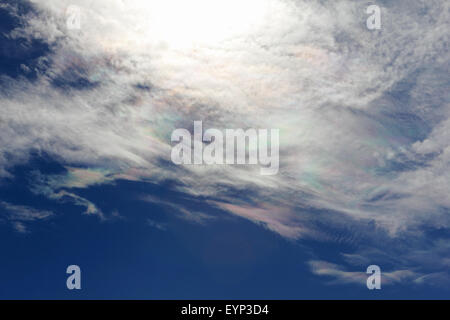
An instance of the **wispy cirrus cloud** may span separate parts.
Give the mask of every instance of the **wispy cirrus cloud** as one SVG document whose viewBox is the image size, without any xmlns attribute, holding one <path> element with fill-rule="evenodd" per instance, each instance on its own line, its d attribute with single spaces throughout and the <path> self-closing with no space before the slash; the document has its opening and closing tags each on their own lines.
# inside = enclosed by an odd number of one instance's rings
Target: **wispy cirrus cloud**
<svg viewBox="0 0 450 320">
<path fill-rule="evenodd" d="M 28 233 L 27 223 L 36 221 L 45 220 L 53 216 L 54 214 L 53 212 L 45 210 L 38 210 L 31 207 L 24 206 L 20 205 L 15 205 L 4 201 L 0 201 L 0 208 L 2 208 L 4 212 L 3 217 L 13 225 L 14 229 L 21 233 Z"/>
<path fill-rule="evenodd" d="M 338 265 L 324 261 L 313 260 L 309 262 L 310 269 L 316 275 L 328 277 L 334 279 L 329 282 L 331 284 L 352 284 L 352 283 L 366 286 L 368 276 L 365 272 L 353 271 L 348 271 Z M 383 285 L 392 285 L 398 283 L 407 282 L 412 280 L 415 281 L 422 276 L 411 270 L 395 270 L 397 271 L 383 272 L 382 275 L 382 281 Z"/>
</svg>

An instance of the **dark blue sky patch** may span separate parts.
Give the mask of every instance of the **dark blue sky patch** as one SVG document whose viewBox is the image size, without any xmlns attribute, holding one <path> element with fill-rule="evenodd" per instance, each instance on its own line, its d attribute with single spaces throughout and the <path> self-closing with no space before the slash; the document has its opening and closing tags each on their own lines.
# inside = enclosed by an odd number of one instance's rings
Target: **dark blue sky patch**
<svg viewBox="0 0 450 320">
<path fill-rule="evenodd" d="M 24 22 L 19 19 L 13 12 L 4 8 L 0 8 L 0 75 L 5 75 L 14 78 L 22 76 L 32 80 L 36 78 L 38 70 L 40 66 L 38 62 L 40 57 L 44 57 L 50 53 L 50 46 L 43 41 L 34 39 L 30 40 L 23 37 L 12 39 L 10 35 L 11 31 L 19 27 L 23 26 Z M 21 16 L 31 11 L 33 7 L 24 1 L 7 1 L 5 2 L 11 4 L 16 8 L 19 15 Z M 5 81 L 5 78 L 0 78 L 0 81 Z"/>
<path fill-rule="evenodd" d="M 148 83 L 139 83 L 134 86 L 134 87 L 139 90 L 146 91 L 152 91 L 153 89 L 153 85 Z"/>
<path fill-rule="evenodd" d="M 57 87 L 58 89 L 67 90 L 73 89 L 76 90 L 85 90 L 92 89 L 98 86 L 99 84 L 98 82 L 94 82 L 90 81 L 86 73 L 86 71 L 81 68 L 70 68 L 53 78 L 51 82 L 53 86 Z"/>
<path fill-rule="evenodd" d="M 436 158 L 440 154 L 434 153 L 423 155 L 416 154 L 414 159 L 409 158 L 407 155 L 400 153 L 394 158 L 389 160 L 385 160 L 384 165 L 374 168 L 373 171 L 376 174 L 382 175 L 389 174 L 393 174 L 397 175 L 407 171 L 411 171 L 418 170 L 422 168 L 426 168 L 432 160 Z"/>
<path fill-rule="evenodd" d="M 22 27 L 27 23 L 23 20 L 24 15 L 33 11 L 33 6 L 24 1 L 20 1 L 17 3 L 10 2 L 12 7 L 6 9 L 0 7 L 0 81 L 8 81 L 8 77 L 15 78 L 23 77 L 29 80 L 35 80 L 39 74 L 45 74 L 48 69 L 55 65 L 50 56 L 52 52 L 51 46 L 40 39 L 29 39 L 24 37 L 12 38 L 11 33 L 14 29 Z M 55 75 L 50 75 L 52 85 L 60 89 L 66 90 L 70 89 L 81 90 L 88 89 L 96 87 L 99 83 L 89 80 L 89 73 L 83 63 L 80 66 L 74 63 L 70 64 Z M 2 75 L 7 77 L 1 77 Z"/>
</svg>

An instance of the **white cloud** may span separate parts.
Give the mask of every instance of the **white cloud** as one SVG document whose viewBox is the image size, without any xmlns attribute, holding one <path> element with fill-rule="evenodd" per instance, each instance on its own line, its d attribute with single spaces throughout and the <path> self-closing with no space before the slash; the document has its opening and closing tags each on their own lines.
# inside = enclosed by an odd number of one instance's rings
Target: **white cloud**
<svg viewBox="0 0 450 320">
<path fill-rule="evenodd" d="M 51 211 L 43 210 L 38 210 L 31 207 L 24 206 L 20 205 L 15 205 L 4 201 L 0 201 L 0 208 L 4 209 L 5 213 L 4 217 L 11 222 L 15 230 L 21 233 L 26 233 L 27 229 L 26 224 L 35 221 L 45 220 L 49 218 L 55 214 Z"/>
<path fill-rule="evenodd" d="M 365 271 L 348 271 L 338 265 L 324 261 L 315 260 L 309 261 L 309 265 L 313 273 L 320 276 L 326 276 L 334 279 L 329 284 L 346 284 L 353 283 L 366 286 L 368 276 Z M 419 274 L 410 270 L 394 270 L 396 271 L 382 272 L 382 285 L 392 285 L 398 283 L 419 279 Z"/>
</svg>

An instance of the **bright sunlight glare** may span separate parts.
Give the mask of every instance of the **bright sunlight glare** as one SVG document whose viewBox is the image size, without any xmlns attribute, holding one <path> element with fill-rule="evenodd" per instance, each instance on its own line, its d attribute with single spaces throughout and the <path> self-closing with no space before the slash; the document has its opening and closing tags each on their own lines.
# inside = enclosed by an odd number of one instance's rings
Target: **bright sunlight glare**
<svg viewBox="0 0 450 320">
<path fill-rule="evenodd" d="M 167 0 L 161 1 L 147 0 L 145 5 L 149 12 L 149 18 L 150 30 L 148 30 L 152 37 L 164 42 L 172 47 L 184 47 L 194 45 L 213 45 L 230 38 L 234 36 L 244 35 L 250 32 L 261 24 L 268 13 L 268 9 L 267 0 L 192 0 L 188 1 L 184 0 Z"/>
</svg>

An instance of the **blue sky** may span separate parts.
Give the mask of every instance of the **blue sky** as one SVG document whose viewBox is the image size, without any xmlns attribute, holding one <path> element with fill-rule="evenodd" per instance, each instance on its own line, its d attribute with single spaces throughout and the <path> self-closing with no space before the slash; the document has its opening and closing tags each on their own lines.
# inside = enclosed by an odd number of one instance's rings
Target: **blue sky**
<svg viewBox="0 0 450 320">
<path fill-rule="evenodd" d="M 238 1 L 218 2 L 215 6 L 196 0 L 187 6 L 173 0 L 167 6 L 155 1 L 6 1 L 0 2 L 0 298 L 35 299 L 365 299 L 448 298 L 450 282 L 449 210 L 450 190 L 450 108 L 448 96 L 448 2 L 384 1 L 362 3 L 355 1 L 250 1 L 244 5 Z M 177 166 L 171 162 L 171 132 L 178 128 L 192 129 L 193 121 L 203 121 L 205 128 L 280 128 L 280 172 L 274 176 L 261 176 L 258 166 Z M 82 269 L 82 291 L 67 291 L 65 269 L 74 263 Z M 365 269 L 371 264 L 382 267 L 382 290 L 367 290 Z M 372 3 L 381 7 L 381 30 L 367 30 L 365 9 Z M 68 28 L 67 18 L 74 9 L 80 11 L 80 28 Z"/>
<path fill-rule="evenodd" d="M 68 204 L 56 204 L 27 191 L 28 178 L 31 170 L 40 169 L 43 173 L 61 170 L 59 165 L 47 157 L 39 157 L 26 166 L 18 167 L 14 172 L 16 179 L 0 188 L 2 200 L 58 212 L 57 216 L 45 223 L 30 223 L 30 233 L 19 233 L 4 222 L 1 226 L 1 250 L 2 254 L 1 275 L 2 288 L 0 294 L 1 299 L 387 299 L 408 298 L 412 299 L 447 298 L 448 291 L 442 288 L 401 285 L 383 287 L 382 291 L 370 291 L 363 286 L 352 284 L 330 285 L 320 277 L 312 275 L 306 262 L 317 252 L 330 259 L 339 258 L 337 252 L 352 251 L 353 247 L 326 243 L 289 241 L 242 218 L 224 216 L 225 212 L 214 212 L 219 218 L 205 226 L 178 218 L 169 210 L 156 205 L 148 205 L 137 200 L 137 195 L 144 193 L 160 197 L 181 197 L 169 188 L 141 183 L 118 182 L 116 186 L 96 187 L 79 192 L 84 196 L 95 201 L 105 212 L 119 210 L 123 217 L 101 222 L 95 218 L 80 214 L 80 207 Z M 65 268 L 73 263 L 79 265 L 82 272 L 82 291 L 67 291 Z M 149 217 L 168 228 L 161 230 L 145 223 Z"/>
</svg>

